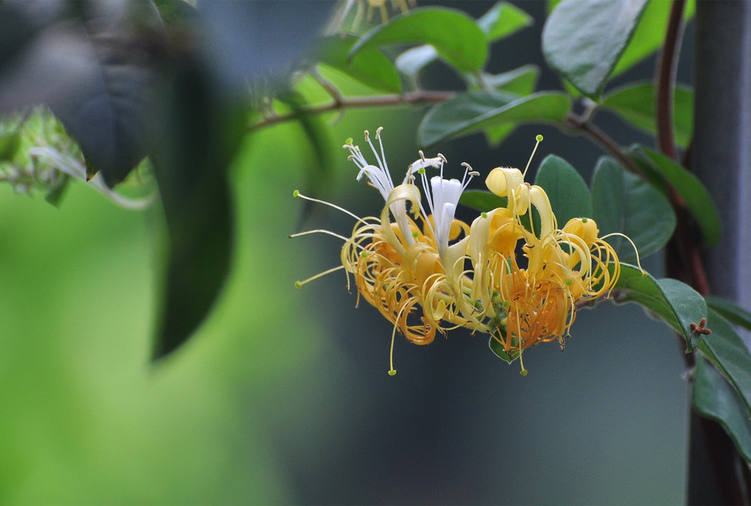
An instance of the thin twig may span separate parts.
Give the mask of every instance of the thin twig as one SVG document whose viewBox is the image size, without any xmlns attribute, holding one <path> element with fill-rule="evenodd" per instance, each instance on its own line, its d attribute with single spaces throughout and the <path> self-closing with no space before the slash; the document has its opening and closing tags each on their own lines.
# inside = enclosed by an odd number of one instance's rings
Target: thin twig
<svg viewBox="0 0 751 506">
<path fill-rule="evenodd" d="M 421 104 L 444 102 L 454 97 L 455 92 L 433 91 L 420 91 L 401 95 L 397 94 L 357 97 L 343 97 L 338 101 L 313 106 L 303 107 L 297 112 L 266 118 L 251 125 L 248 130 L 255 130 L 270 126 L 275 124 L 297 119 L 300 114 L 318 114 L 351 108 L 358 108 L 384 106 L 416 105 Z"/>
<path fill-rule="evenodd" d="M 674 139 L 673 116 L 673 94 L 677 61 L 677 53 L 680 46 L 682 31 L 682 22 L 685 0 L 674 0 L 672 5 L 663 47 L 658 64 L 656 110 L 657 134 L 658 146 L 661 152 L 673 159 L 677 159 L 677 153 Z"/>
</svg>

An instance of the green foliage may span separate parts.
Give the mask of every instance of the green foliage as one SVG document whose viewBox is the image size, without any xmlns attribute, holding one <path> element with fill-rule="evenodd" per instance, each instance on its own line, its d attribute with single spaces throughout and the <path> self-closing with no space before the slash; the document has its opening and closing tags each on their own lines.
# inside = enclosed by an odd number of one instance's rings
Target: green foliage
<svg viewBox="0 0 751 506">
<path fill-rule="evenodd" d="M 687 285 L 679 281 L 667 278 L 657 280 L 649 274 L 632 265 L 621 263 L 621 274 L 613 293 L 614 300 L 618 303 L 634 302 L 641 305 L 675 330 L 686 342 L 690 346 L 693 341 L 693 334 L 691 330 L 691 323 L 696 323 L 708 314 L 705 301 L 697 292 Z"/>
<path fill-rule="evenodd" d="M 622 166 L 610 157 L 602 157 L 598 162 L 593 175 L 592 186 L 593 215 L 599 227 L 601 236 L 615 231 L 626 234 L 635 244 L 642 257 L 656 252 L 664 246 L 673 234 L 676 224 L 675 214 L 667 199 L 657 190 L 645 180 L 624 170 Z M 616 236 L 609 239 L 622 261 L 633 262 L 637 259 L 633 248 L 625 239 Z"/>
<path fill-rule="evenodd" d="M 364 35 L 353 47 L 350 52 L 350 57 L 354 57 L 361 50 L 399 43 L 427 43 L 434 47 L 442 58 L 452 65 L 463 71 L 477 71 L 484 67 L 488 53 L 487 44 L 485 35 L 474 20 L 460 11 L 438 8 L 422 8 L 394 18 L 387 23 L 376 27 Z"/>
<path fill-rule="evenodd" d="M 656 134 L 656 97 L 654 84 L 650 82 L 641 82 L 627 85 L 614 90 L 603 98 L 601 106 L 605 109 L 611 110 L 635 126 L 652 134 Z M 693 131 L 693 91 L 688 87 L 677 85 L 674 90 L 674 98 L 673 115 L 675 139 L 679 145 L 686 147 L 690 141 Z"/>
<path fill-rule="evenodd" d="M 745 309 L 728 299 L 717 296 L 705 296 L 705 298 L 709 307 L 721 315 L 729 321 L 746 329 L 751 330 L 751 312 Z"/>
<path fill-rule="evenodd" d="M 501 1 L 497 3 L 480 18 L 476 22 L 486 35 L 488 42 L 495 42 L 533 24 L 533 18 L 524 11 L 513 5 L 505 1 Z"/>
<path fill-rule="evenodd" d="M 377 48 L 372 48 L 360 51 L 350 59 L 348 54 L 359 38 L 352 36 L 337 36 L 326 37 L 317 46 L 315 54 L 317 61 L 330 66 L 347 74 L 357 80 L 376 89 L 397 93 L 401 92 L 402 87 L 401 80 L 396 69 L 389 59 Z"/>
<path fill-rule="evenodd" d="M 738 395 L 719 373 L 701 356 L 697 356 L 692 391 L 692 398 L 693 406 L 700 415 L 714 420 L 721 424 L 733 441 L 741 454 L 747 461 L 751 462 L 751 420 L 748 410 Z"/>
<path fill-rule="evenodd" d="M 484 95 L 462 94 L 451 100 L 433 107 L 424 117 L 418 129 L 418 144 L 428 146 L 444 140 L 509 123 L 536 122 L 561 122 L 569 110 L 572 103 L 567 95 L 557 92 L 539 92 L 507 103 L 498 107 L 489 107 L 485 99 L 477 99 Z M 471 107 L 476 110 L 476 114 L 469 115 L 464 110 Z"/>
<path fill-rule="evenodd" d="M 11 131 L 0 134 L 0 162 L 13 160 L 17 153 L 21 143 L 21 135 L 16 131 Z"/>
<path fill-rule="evenodd" d="M 593 217 L 593 211 L 592 200 L 589 189 L 581 176 L 567 161 L 555 155 L 548 155 L 541 163 L 534 182 L 545 190 L 549 198 L 554 213 L 558 221 L 558 226 L 562 227 L 569 219 L 577 217 Z"/>
<path fill-rule="evenodd" d="M 743 399 L 747 409 L 751 410 L 751 353 L 741 338 L 730 323 L 714 310 L 710 309 L 707 324 L 712 333 L 704 337 L 697 347 L 715 367 L 723 373 Z"/>
<path fill-rule="evenodd" d="M 525 12 L 509 3 L 502 1 L 496 4 L 478 20 L 477 24 L 485 34 L 488 43 L 495 42 L 528 26 L 532 23 L 532 18 Z M 438 53 L 432 45 L 423 45 L 408 50 L 399 55 L 395 63 L 400 72 L 413 79 L 417 76 L 421 69 L 439 57 Z"/>
<path fill-rule="evenodd" d="M 552 68 L 564 76 L 578 89 L 587 96 L 598 98 L 602 91 L 608 78 L 632 36 L 641 15 L 648 0 L 563 0 L 555 8 L 547 20 L 543 31 L 542 40 L 543 52 L 547 61 Z"/>
<path fill-rule="evenodd" d="M 495 338 L 491 336 L 489 339 L 489 347 L 493 354 L 507 363 L 510 364 L 519 357 L 518 351 L 513 351 L 510 353 L 506 352 L 501 342 L 500 342 Z"/>
<path fill-rule="evenodd" d="M 630 151 L 632 157 L 646 173 L 656 185 L 666 191 L 664 184 L 667 183 L 673 187 L 677 193 L 685 202 L 687 208 L 694 218 L 701 229 L 703 240 L 708 245 L 713 245 L 719 242 L 721 234 L 721 226 L 719 216 L 714 203 L 707 189 L 696 176 L 668 157 L 662 154 L 642 146 L 637 146 Z"/>
<path fill-rule="evenodd" d="M 505 207 L 507 204 L 507 198 L 498 196 L 488 191 L 474 190 L 467 190 L 462 193 L 459 201 L 461 204 L 481 212 L 487 212 L 500 207 Z"/>
<path fill-rule="evenodd" d="M 646 6 L 630 41 L 611 74 L 612 78 L 626 71 L 661 47 L 664 41 L 666 27 L 672 2 L 666 1 L 649 1 Z M 686 21 L 693 16 L 696 3 L 692 0 L 687 0 L 683 19 Z"/>
</svg>

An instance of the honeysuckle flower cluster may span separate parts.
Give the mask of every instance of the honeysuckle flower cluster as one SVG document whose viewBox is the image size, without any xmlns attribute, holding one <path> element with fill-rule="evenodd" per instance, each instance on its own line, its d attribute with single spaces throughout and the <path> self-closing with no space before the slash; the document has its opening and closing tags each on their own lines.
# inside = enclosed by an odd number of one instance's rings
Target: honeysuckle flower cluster
<svg viewBox="0 0 751 506">
<path fill-rule="evenodd" d="M 442 155 L 427 157 L 420 151 L 419 158 L 409 165 L 400 184 L 394 185 L 387 162 L 380 127 L 376 132 L 377 149 L 367 131 L 364 136 L 376 163 L 371 163 L 350 139 L 344 146 L 358 171 L 357 180 L 365 178 L 383 197 L 384 205 L 379 216 L 362 218 L 336 205 L 294 192 L 295 196 L 334 207 L 354 217 L 355 225 L 349 238 L 324 229 L 304 232 L 290 237 L 318 233 L 333 235 L 344 241 L 339 265 L 296 284 L 300 286 L 329 273 L 344 269 L 349 290 L 351 275 L 359 296 L 377 309 L 393 325 L 389 374 L 396 374 L 393 364 L 394 339 L 398 330 L 407 340 L 419 345 L 430 344 L 436 336 L 460 327 L 490 335 L 493 350 L 508 360 L 519 358 L 522 374 L 526 374 L 522 356 L 525 349 L 543 342 L 558 341 L 563 349 L 578 307 L 610 293 L 619 277 L 620 265 L 616 251 L 599 235 L 597 224 L 589 217 L 572 218 L 560 228 L 544 188 L 524 182 L 525 173 L 515 168 L 496 167 L 484 179 L 488 190 L 507 201 L 505 205 L 481 214 L 469 224 L 456 218 L 455 213 L 462 193 L 479 173 L 463 162 L 461 179 L 445 177 L 446 158 Z M 536 149 L 543 136 L 537 136 Z"/>
</svg>

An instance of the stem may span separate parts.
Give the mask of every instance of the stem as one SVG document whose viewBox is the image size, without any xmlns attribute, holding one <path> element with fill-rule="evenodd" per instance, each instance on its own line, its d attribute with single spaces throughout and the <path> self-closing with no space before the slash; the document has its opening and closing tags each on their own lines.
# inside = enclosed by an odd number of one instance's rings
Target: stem
<svg viewBox="0 0 751 506">
<path fill-rule="evenodd" d="M 394 106 L 413 105 L 444 102 L 454 97 L 454 92 L 434 91 L 420 91 L 401 95 L 397 94 L 357 97 L 342 97 L 329 103 L 304 107 L 297 112 L 265 118 L 253 124 L 248 129 L 252 131 L 280 123 L 297 119 L 302 114 L 319 114 L 343 109 L 385 106 Z"/>
<path fill-rule="evenodd" d="M 658 65 L 656 106 L 657 140 L 660 151 L 671 158 L 677 159 L 677 153 L 674 140 L 673 121 L 673 95 L 678 49 L 680 45 L 682 32 L 682 18 L 686 0 L 674 0 L 671 9 L 665 40 Z"/>
</svg>

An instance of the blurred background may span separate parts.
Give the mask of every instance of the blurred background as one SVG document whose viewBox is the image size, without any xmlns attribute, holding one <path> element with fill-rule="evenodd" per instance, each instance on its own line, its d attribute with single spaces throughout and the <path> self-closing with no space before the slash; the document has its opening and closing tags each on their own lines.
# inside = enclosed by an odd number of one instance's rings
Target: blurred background
<svg viewBox="0 0 751 506">
<path fill-rule="evenodd" d="M 231 275 L 215 311 L 185 347 L 155 368 L 148 364 L 156 301 L 154 210 L 141 213 L 122 210 L 81 184 L 72 185 L 59 209 L 0 186 L 0 448 L 0 502 L 7 504 L 207 504 L 328 503 L 671 504 L 684 502 L 688 400 L 679 348 L 671 332 L 633 306 L 604 305 L 579 313 L 565 354 L 553 342 L 524 354 L 529 376 L 520 377 L 518 364 L 506 365 L 488 350 L 486 338 L 456 331 L 424 348 L 396 340 L 396 377 L 387 377 L 390 325 L 365 302 L 357 309 L 341 272 L 295 290 L 293 283 L 339 263 L 339 242 L 326 236 L 287 239 L 292 232 L 321 226 L 348 235 L 354 223 L 329 208 L 314 208 L 303 217 L 301 201 L 291 198 L 292 189 L 304 186 L 304 167 L 315 162 L 300 127 L 286 123 L 250 135 L 232 168 L 237 240 Z M 524 166 L 538 132 L 545 137 L 530 171 L 550 152 L 566 158 L 588 179 L 601 152 L 586 141 L 545 126 L 520 126 L 499 148 L 489 148 L 482 134 L 438 146 L 458 173 L 461 160 L 483 173 L 497 165 Z M 397 173 L 417 157 L 414 132 L 421 115 L 416 109 L 352 110 L 332 128 L 333 146 L 382 125 L 389 166 Z M 557 78 L 541 63 L 540 36 L 546 5 L 540 1 L 513 1 L 536 18 L 535 24 L 494 47 L 488 70 L 495 73 L 534 62 L 543 68 L 538 89 L 560 88 Z M 375 190 L 353 180 L 356 172 L 341 151 L 324 195 L 359 215 L 379 214 L 383 202 Z M 649 139 L 602 112 L 595 121 L 623 145 Z M 437 62 L 422 81 L 426 87 L 450 89 L 460 81 Z M 691 85 L 692 23 L 686 33 L 678 80 Z M 651 78 L 655 63 L 652 57 L 612 83 Z M 442 2 L 479 17 L 493 1 Z M 368 90 L 340 75 L 331 75 L 348 95 Z M 662 259 L 652 257 L 646 267 L 658 276 Z"/>
</svg>

